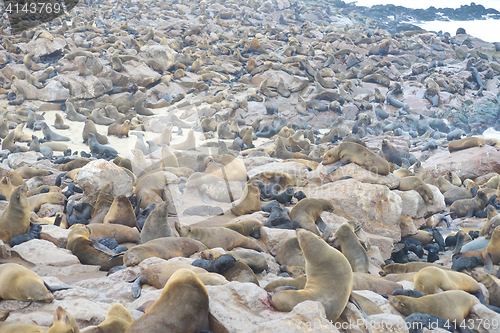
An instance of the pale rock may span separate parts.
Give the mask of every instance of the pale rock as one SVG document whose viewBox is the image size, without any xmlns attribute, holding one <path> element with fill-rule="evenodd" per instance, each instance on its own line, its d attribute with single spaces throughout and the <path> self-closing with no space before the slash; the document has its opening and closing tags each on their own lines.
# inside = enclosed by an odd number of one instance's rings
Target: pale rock
<svg viewBox="0 0 500 333">
<path fill-rule="evenodd" d="M 310 191 L 310 198 L 324 198 L 330 201 L 334 207 L 341 210 L 355 219 L 363 223 L 363 229 L 367 232 L 373 232 L 378 228 L 383 228 L 388 230 L 396 239 L 400 234 L 399 220 L 400 220 L 402 209 L 402 202 L 401 197 L 389 190 L 387 186 L 363 183 L 353 179 L 348 179 L 326 184 Z"/>
<path fill-rule="evenodd" d="M 411 281 L 403 280 L 396 282 L 399 283 L 402 287 L 402 289 L 413 290 L 414 290 L 414 283 Z"/>
<path fill-rule="evenodd" d="M 390 305 L 389 300 L 381 296 L 381 295 L 370 290 L 356 290 L 353 292 L 364 297 L 368 299 L 377 305 L 384 313 L 389 314 L 399 315 L 399 312 L 397 311 Z"/>
<path fill-rule="evenodd" d="M 329 332 L 339 332 L 335 324 L 326 319 L 326 315 L 324 307 L 320 302 L 308 300 L 297 304 L 290 313 L 277 312 L 283 315 L 278 319 L 267 321 L 260 324 L 255 328 L 249 331 L 253 333 L 264 332 L 284 333 L 293 332 Z"/>
<path fill-rule="evenodd" d="M 500 324 L 500 314 L 497 313 L 491 310 L 482 304 L 478 303 L 472 307 L 471 311 L 466 319 L 466 323 L 469 319 L 473 319 L 475 321 L 474 330 L 480 333 L 486 333 L 490 332 L 497 331 Z M 495 322 L 497 324 L 494 326 Z M 496 330 L 494 329 L 496 325 Z"/>
<path fill-rule="evenodd" d="M 99 297 L 103 295 L 107 298 L 116 299 L 126 299 L 129 301 L 135 300 L 132 294 L 132 284 L 128 282 L 124 281 L 120 281 L 112 280 L 106 277 L 101 277 L 103 278 L 88 279 L 77 282 L 71 285 L 74 289 L 74 297 Z M 68 296 L 73 296 L 73 291 L 65 290 L 60 292 Z M 90 291 L 97 294 L 97 296 L 84 296 L 85 292 L 86 293 Z"/>
<path fill-rule="evenodd" d="M 282 244 L 288 239 L 296 236 L 296 231 L 294 230 L 283 229 L 262 227 L 260 232 L 261 236 L 261 239 L 264 243 L 268 251 L 271 255 L 275 256 L 277 255 Z"/>
<path fill-rule="evenodd" d="M 25 165 L 33 165 L 37 163 L 38 156 L 39 157 L 40 157 L 44 156 L 40 153 L 33 151 L 29 151 L 27 152 L 19 153 L 15 153 L 9 154 L 8 158 L 7 159 L 8 164 L 12 169 L 16 169 Z"/>
<path fill-rule="evenodd" d="M 378 246 L 374 246 L 372 245 L 370 249 L 367 252 L 371 262 L 372 263 L 369 264 L 374 265 L 379 267 L 374 271 L 375 275 L 378 275 L 379 270 L 380 272 L 380 267 L 381 267 L 385 264 L 385 260 Z"/>
<path fill-rule="evenodd" d="M 369 316 L 370 321 L 366 324 L 372 328 L 371 332 L 378 333 L 378 332 L 382 333 L 386 332 L 403 333 L 408 333 L 409 331 L 405 321 L 400 315 L 394 314 L 377 314 Z"/>
<path fill-rule="evenodd" d="M 198 189 L 203 193 L 207 195 L 211 198 L 218 201 L 225 202 L 231 202 L 229 193 L 227 187 L 227 183 L 229 183 L 229 189 L 231 192 L 234 200 L 238 200 L 242 195 L 243 192 L 242 187 L 242 182 L 236 181 L 230 181 L 226 182 L 222 180 L 220 181 L 212 182 L 208 183 L 204 183 L 198 186 Z"/>
<path fill-rule="evenodd" d="M 39 212 L 38 210 L 37 215 L 41 218 L 54 215 L 55 213 L 64 212 L 64 206 L 62 205 L 47 203 L 45 203 L 40 206 Z"/>
<path fill-rule="evenodd" d="M 77 257 L 72 254 L 70 250 L 63 249 L 59 248 L 51 242 L 49 241 L 37 239 L 33 239 L 29 241 L 15 246 L 11 249 L 18 254 L 24 259 L 36 265 L 65 266 L 81 263 L 80 262 Z"/>
<path fill-rule="evenodd" d="M 37 274 L 42 277 L 54 277 L 52 276 L 65 277 L 77 276 L 83 279 L 87 276 L 95 277 L 95 275 L 104 275 L 107 273 L 100 270 L 100 266 L 94 265 L 84 265 L 80 264 L 76 264 L 62 267 L 59 267 L 45 265 L 38 265 L 31 268 L 31 270 Z"/>
<path fill-rule="evenodd" d="M 486 145 L 483 147 L 478 147 L 470 148 L 451 153 L 447 151 L 439 151 L 434 154 L 421 165 L 435 178 L 441 175 L 445 175 L 448 171 L 452 171 L 463 180 L 467 178 L 474 179 L 480 176 L 493 172 L 500 173 L 500 151 L 493 147 Z"/>
<path fill-rule="evenodd" d="M 399 184 L 399 178 L 391 172 L 386 176 L 375 173 L 367 170 L 355 163 L 350 163 L 339 168 L 328 175 L 326 175 L 328 170 L 333 166 L 333 164 L 327 165 L 320 164 L 317 168 L 308 174 L 308 179 L 318 182 L 334 182 L 345 177 L 349 177 L 357 180 L 363 183 L 385 185 L 390 189 L 398 188 Z"/>
<path fill-rule="evenodd" d="M 61 228 L 55 225 L 42 225 L 42 229 L 40 233 L 40 239 L 50 241 L 58 247 L 62 248 L 66 248 L 67 241 L 70 230 Z"/>
<path fill-rule="evenodd" d="M 324 211 L 320 214 L 321 219 L 322 219 L 326 226 L 330 227 L 333 231 L 337 229 L 340 225 L 348 221 L 345 217 L 339 216 L 333 213 L 332 213 Z"/>
<path fill-rule="evenodd" d="M 256 157 L 248 157 L 244 159 L 245 166 L 247 169 L 247 173 L 248 173 L 255 168 L 272 163 L 276 163 L 276 159 L 273 158 L 268 156 L 258 156 Z"/>
<path fill-rule="evenodd" d="M 281 314 L 271 307 L 269 303 L 267 292 L 261 288 L 252 283 L 242 283 L 234 281 L 223 285 L 215 286 L 206 286 L 209 295 L 210 301 L 209 305 L 211 314 L 230 332 L 240 332 L 243 326 L 247 330 L 257 329 L 256 326 L 266 321 L 279 318 Z"/>
<path fill-rule="evenodd" d="M 113 89 L 113 84 L 110 79 L 105 78 L 101 77 L 97 77 L 93 75 L 89 75 L 85 78 L 82 76 L 80 76 L 76 73 L 68 73 L 70 74 L 60 75 L 57 76 L 53 79 L 58 81 L 65 87 L 69 87 L 71 95 L 77 99 L 85 99 L 96 98 L 101 96 L 109 92 Z"/>
<path fill-rule="evenodd" d="M 262 214 L 264 212 L 255 212 L 255 213 L 244 215 L 239 216 L 232 219 L 227 223 L 237 223 L 250 220 L 254 220 L 264 224 L 267 222 L 267 218 Z"/>
<path fill-rule="evenodd" d="M 419 228 L 417 226 L 415 222 L 414 224 L 414 219 L 406 215 L 402 215 L 400 221 L 401 233 L 401 237 L 404 237 L 408 235 L 413 235 L 417 233 Z"/>
<path fill-rule="evenodd" d="M 166 262 L 166 260 L 156 257 L 149 257 L 151 258 L 144 259 L 139 265 L 127 267 L 127 268 L 120 270 L 110 275 L 109 278 L 114 281 L 128 281 L 135 278 L 140 275 L 142 271 L 151 266 L 158 263 Z"/>
<path fill-rule="evenodd" d="M 306 166 L 297 162 L 273 162 L 258 166 L 253 168 L 247 172 L 249 177 L 251 178 L 260 173 L 265 172 L 282 172 L 294 175 L 301 178 L 305 178 L 308 172 Z"/>
<path fill-rule="evenodd" d="M 152 69 L 144 63 L 140 63 L 133 61 L 129 61 L 123 64 L 124 73 L 125 73 L 129 76 L 131 81 L 135 83 L 139 86 L 143 86 L 144 87 L 149 85 L 161 79 L 161 75 L 157 72 Z"/>
<path fill-rule="evenodd" d="M 393 247 L 393 239 L 375 234 L 368 233 L 367 236 L 372 246 L 377 246 L 384 261 L 385 260 L 390 259 L 392 253 Z"/>
<path fill-rule="evenodd" d="M 427 204 L 416 190 L 404 191 L 395 190 L 394 192 L 400 196 L 402 200 L 402 215 L 406 215 L 414 219 L 422 218 L 426 218 L 443 211 L 446 207 L 444 196 L 441 192 L 437 187 L 433 185 L 427 184 L 431 190 L 433 194 L 433 204 Z"/>
<path fill-rule="evenodd" d="M 44 88 L 37 90 L 37 99 L 42 101 L 51 102 L 65 100 L 71 97 L 71 93 L 69 89 L 65 88 L 59 81 L 53 80 L 49 80 L 47 84 Z"/>
<path fill-rule="evenodd" d="M 132 184 L 132 180 L 126 172 L 122 168 L 111 162 L 106 161 L 102 159 L 92 161 L 83 167 L 82 167 L 76 177 L 75 182 L 84 191 L 84 195 L 87 199 L 89 203 L 94 204 L 101 189 L 108 184 L 112 184 L 113 188 L 113 196 L 123 195 L 130 196 L 133 188 Z"/>
<path fill-rule="evenodd" d="M 42 56 L 48 55 L 58 51 L 62 51 L 67 44 L 65 38 L 56 37 L 54 36 L 53 40 L 45 38 L 38 38 L 30 40 L 28 43 L 18 43 L 17 46 L 25 53 L 32 53 L 36 59 Z M 41 31 L 37 31 L 38 34 Z"/>
</svg>

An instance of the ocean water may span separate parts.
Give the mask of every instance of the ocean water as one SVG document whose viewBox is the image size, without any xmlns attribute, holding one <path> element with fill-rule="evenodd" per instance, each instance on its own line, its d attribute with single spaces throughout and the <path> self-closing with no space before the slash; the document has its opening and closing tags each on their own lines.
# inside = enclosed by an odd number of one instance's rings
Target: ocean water
<svg viewBox="0 0 500 333">
<path fill-rule="evenodd" d="M 486 19 L 485 20 L 463 21 L 441 21 L 419 22 L 410 22 L 426 30 L 448 32 L 454 37 L 456 30 L 460 27 L 464 28 L 468 34 L 482 39 L 489 42 L 500 42 L 500 20 Z M 417 1 L 399 0 L 358 0 L 356 1 L 345 1 L 355 3 L 360 6 L 365 6 L 369 7 L 373 5 L 384 4 L 392 4 L 409 8 L 419 8 L 426 9 L 432 6 L 439 8 L 458 8 L 463 5 L 470 5 L 472 1 L 477 5 L 482 5 L 486 8 L 493 8 L 500 11 L 500 0 L 480 0 L 476 1 L 450 0 L 442 0 L 438 1 L 432 0 L 421 0 Z"/>
</svg>

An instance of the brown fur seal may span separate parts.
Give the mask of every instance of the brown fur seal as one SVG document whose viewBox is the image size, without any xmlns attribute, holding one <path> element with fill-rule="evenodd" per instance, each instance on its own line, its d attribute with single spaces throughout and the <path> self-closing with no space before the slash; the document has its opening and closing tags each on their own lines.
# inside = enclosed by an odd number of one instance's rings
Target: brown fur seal
<svg viewBox="0 0 500 333">
<path fill-rule="evenodd" d="M 46 193 L 42 193 L 29 197 L 28 199 L 30 207 L 30 210 L 36 212 L 39 210 L 41 205 L 47 203 L 59 205 L 65 205 L 67 199 L 65 195 L 61 193 L 57 192 L 50 192 Z"/>
<path fill-rule="evenodd" d="M 444 267 L 437 264 L 425 262 L 409 262 L 411 263 L 402 264 L 396 263 L 385 265 L 379 273 L 381 276 L 385 276 L 389 274 L 401 274 L 406 273 L 417 272 L 426 267 L 431 266 L 440 267 Z"/>
<path fill-rule="evenodd" d="M 23 179 L 29 179 L 33 177 L 42 177 L 47 176 L 52 174 L 52 172 L 48 171 L 48 170 L 32 168 L 26 165 L 16 169 L 16 171 L 20 174 Z"/>
<path fill-rule="evenodd" d="M 500 213 L 499 215 L 496 209 L 493 205 L 489 205 L 488 207 L 487 214 L 487 222 L 482 228 L 479 233 L 479 237 L 484 236 L 486 237 L 484 238 L 491 238 L 491 235 L 494 229 L 499 225 L 500 225 Z"/>
<path fill-rule="evenodd" d="M 424 201 L 428 204 L 433 204 L 433 200 L 434 198 L 433 193 L 429 186 L 421 179 L 415 176 L 409 176 L 400 179 L 399 190 L 404 191 L 414 190 L 418 192 Z"/>
<path fill-rule="evenodd" d="M 450 153 L 461 150 L 474 147 L 483 147 L 485 144 L 485 140 L 480 138 L 474 137 L 467 137 L 469 138 L 465 138 L 451 141 L 448 145 L 448 149 Z"/>
<path fill-rule="evenodd" d="M 223 276 L 217 273 L 210 273 L 203 268 L 189 264 L 177 262 L 167 261 L 151 265 L 142 271 L 135 281 L 132 287 L 132 293 L 135 298 L 139 297 L 141 293 L 141 288 L 143 284 L 147 284 L 162 290 L 172 275 L 179 269 L 187 269 L 195 273 L 205 285 L 221 285 L 229 282 Z"/>
<path fill-rule="evenodd" d="M 425 313 L 435 315 L 443 318 L 452 322 L 461 323 L 476 303 L 475 297 L 461 290 L 452 290 L 416 298 L 401 295 L 395 296 L 389 296 L 389 302 L 395 309 L 405 316 L 409 316 L 413 313 Z"/>
<path fill-rule="evenodd" d="M 5 196 L 6 198 L 10 198 L 10 196 L 15 187 L 12 185 L 11 180 L 7 177 L 3 177 L 0 181 L 0 194 Z"/>
<path fill-rule="evenodd" d="M 3 139 L 2 144 L 2 150 L 8 149 L 11 153 L 18 151 L 24 152 L 28 151 L 28 148 L 24 146 L 20 146 L 14 143 L 14 131 L 10 131 L 8 135 Z"/>
<path fill-rule="evenodd" d="M 487 195 L 485 194 L 484 190 L 480 189 L 475 197 L 471 199 L 463 199 L 454 201 L 450 208 L 450 216 L 453 218 L 461 217 L 472 216 L 479 210 L 483 210 L 486 206 L 488 199 Z"/>
<path fill-rule="evenodd" d="M 209 306 L 209 297 L 205 287 L 201 280 L 192 271 L 185 269 L 178 269 L 170 278 L 163 289 L 161 296 L 149 309 L 146 313 L 138 319 L 127 329 L 126 333 L 165 332 L 177 333 L 194 332 L 198 332 L 210 329 L 208 316 Z"/>
<path fill-rule="evenodd" d="M 390 169 L 388 162 L 384 159 L 371 151 L 367 148 L 353 142 L 344 142 L 328 151 L 323 157 L 323 165 L 339 162 L 334 167 L 338 168 L 343 165 L 350 163 L 355 163 L 369 171 L 383 175 L 389 175 Z M 328 173 L 332 172 L 334 170 L 330 169 Z"/>
<path fill-rule="evenodd" d="M 93 204 L 94 208 L 91 214 L 91 219 L 89 224 L 98 223 L 102 223 L 108 211 L 111 206 L 114 199 L 113 192 L 113 184 L 107 184 L 100 190 L 97 199 L 95 203 Z"/>
<path fill-rule="evenodd" d="M 395 282 L 389 281 L 384 278 L 374 275 L 365 273 L 353 272 L 353 290 L 370 290 L 377 293 L 383 293 L 392 294 L 393 291 L 397 289 L 402 289 L 401 285 Z"/>
<path fill-rule="evenodd" d="M 128 137 L 128 135 L 130 128 L 130 120 L 126 120 L 121 124 L 116 124 L 116 123 L 109 125 L 108 130 L 108 135 L 114 135 L 119 137 L 120 139 L 124 136 Z"/>
<path fill-rule="evenodd" d="M 222 274 L 228 281 L 236 281 L 244 283 L 248 282 L 256 284 L 258 286 L 260 286 L 257 278 L 252 269 L 244 262 L 238 260 L 235 265 L 225 270 Z"/>
<path fill-rule="evenodd" d="M 114 252 L 97 242 L 89 239 L 91 234 L 91 230 L 88 226 L 80 224 L 72 225 L 69 230 L 68 239 L 66 249 L 70 250 L 80 261 L 84 265 L 100 265 L 100 270 L 107 271 L 113 267 L 123 265 L 123 256 L 116 257 Z"/>
<path fill-rule="evenodd" d="M 389 162 L 396 164 L 400 166 L 403 164 L 402 159 L 407 159 L 411 166 L 412 165 L 416 162 L 416 158 L 411 154 L 405 151 L 399 150 L 395 147 L 392 144 L 389 140 L 382 140 L 382 151 L 386 160 Z"/>
<path fill-rule="evenodd" d="M 353 286 L 353 275 L 348 260 L 338 251 L 327 244 L 324 240 L 310 232 L 299 228 L 297 231 L 297 236 L 306 261 L 306 271 L 307 281 L 304 290 L 281 290 L 276 292 L 271 296 L 270 303 L 279 311 L 291 311 L 296 305 L 305 300 L 320 301 L 324 306 L 327 319 L 334 322 L 341 314 L 344 310 L 348 302 Z"/>
<path fill-rule="evenodd" d="M 248 236 L 262 227 L 262 225 L 260 222 L 253 220 L 246 220 L 248 221 L 244 221 L 236 223 L 231 223 L 223 225 L 221 226 L 232 230 L 233 230 L 245 236 Z"/>
<path fill-rule="evenodd" d="M 297 237 L 292 237 L 283 242 L 276 257 L 276 262 L 282 265 L 290 266 L 294 266 L 305 267 L 305 259 L 299 244 Z"/>
<path fill-rule="evenodd" d="M 9 244 L 12 237 L 27 233 L 29 228 L 30 220 L 30 204 L 26 195 L 27 187 L 24 185 L 16 187 L 12 192 L 7 206 L 0 215 L 0 238 L 5 244 Z"/>
<path fill-rule="evenodd" d="M 59 113 L 56 113 L 55 116 L 54 126 L 57 130 L 58 129 L 64 130 L 69 129 L 69 125 L 65 125 L 63 119 Z"/>
<path fill-rule="evenodd" d="M 98 325 L 98 326 L 85 331 L 87 333 L 121 333 L 126 331 L 134 321 L 132 316 L 129 310 L 119 303 L 114 303 L 110 308 L 106 316 L 106 320 Z"/>
<path fill-rule="evenodd" d="M 244 236 L 233 230 L 221 227 L 212 227 L 208 228 L 187 226 L 182 226 L 178 221 L 174 225 L 176 230 L 181 237 L 186 237 L 199 240 L 209 248 L 221 247 L 227 250 L 231 250 L 236 247 L 241 247 L 255 250 L 259 252 L 263 252 L 262 248 L 254 241 L 250 238 Z"/>
<path fill-rule="evenodd" d="M 143 244 L 151 240 L 164 237 L 176 237 L 175 233 L 172 230 L 167 220 L 168 216 L 168 202 L 164 202 L 158 206 L 151 212 L 147 218 L 141 231 L 141 240 Z"/>
<path fill-rule="evenodd" d="M 135 243 L 137 244 L 141 242 L 140 237 L 139 231 L 135 228 L 131 228 L 123 225 L 117 224 L 92 224 L 88 226 L 91 231 L 92 238 L 99 238 L 104 236 L 106 237 L 115 239 L 119 244 L 126 243 Z"/>
<path fill-rule="evenodd" d="M 333 205 L 329 201 L 325 199 L 313 198 L 306 198 L 299 201 L 292 209 L 289 215 L 290 219 L 293 220 L 298 221 L 303 228 L 309 230 L 319 236 L 319 232 L 316 225 L 316 221 L 320 218 L 321 211 L 326 211 L 331 212 L 333 209 Z"/>
<path fill-rule="evenodd" d="M 58 170 L 63 171 L 70 171 L 74 169 L 80 168 L 84 166 L 90 162 L 92 160 L 88 159 L 82 158 L 78 158 L 66 163 L 59 165 Z"/>
<path fill-rule="evenodd" d="M 188 257 L 197 252 L 200 252 L 208 248 L 200 241 L 184 237 L 164 237 L 149 241 L 143 244 L 135 246 L 129 249 L 124 255 L 123 261 L 126 266 L 138 265 L 143 260 L 152 257 L 158 257 L 167 260 L 174 257 Z"/>
<path fill-rule="evenodd" d="M 188 133 L 186 140 L 180 143 L 176 144 L 170 144 L 170 147 L 176 150 L 192 150 L 196 149 L 196 142 L 195 138 L 194 129 L 191 129 Z"/>
<path fill-rule="evenodd" d="M 61 307 L 59 306 L 56 310 L 54 317 L 54 321 L 51 327 L 45 327 L 33 324 L 22 323 L 18 322 L 0 322 L 0 332 L 5 333 L 73 333 L 79 333 L 80 331 L 78 325 L 72 316 Z"/>
<path fill-rule="evenodd" d="M 260 273 L 265 270 L 268 266 L 266 259 L 263 255 L 256 253 L 252 251 L 242 250 L 226 251 L 228 252 L 221 253 L 215 250 L 206 250 L 201 252 L 201 258 L 208 260 L 214 260 L 224 254 L 228 254 L 232 256 L 236 259 L 243 262 L 249 266 L 252 270 L 256 274 Z"/>
<path fill-rule="evenodd" d="M 50 291 L 46 287 L 42 278 L 30 270 L 18 264 L 12 263 L 7 263 L 0 265 L 0 281 L 3 281 L 0 285 L 0 299 L 9 300 L 38 301 L 51 302 L 54 298 Z"/>
<path fill-rule="evenodd" d="M 93 121 L 89 119 L 86 119 L 84 123 L 85 123 L 82 133 L 82 138 L 84 143 L 87 143 L 89 138 L 89 133 L 93 133 L 97 140 L 99 144 L 106 144 L 108 143 L 108 139 L 106 135 L 103 135 L 97 132 L 97 130 Z"/>
<path fill-rule="evenodd" d="M 473 270 L 470 275 L 478 282 L 483 284 L 487 288 L 489 296 L 488 298 L 489 304 L 498 307 L 500 306 L 500 285 L 494 280 L 492 276 L 484 272 Z"/>
<path fill-rule="evenodd" d="M 450 290 L 463 290 L 468 292 L 474 294 L 481 290 L 479 284 L 471 277 L 469 275 L 451 270 L 444 270 L 437 267 L 430 266 L 422 269 L 416 274 L 414 278 L 415 290 L 428 294 L 435 294 L 440 287 L 443 291 Z"/>
<path fill-rule="evenodd" d="M 334 246 L 338 248 L 342 252 L 349 262 L 351 266 L 353 272 L 368 273 L 369 263 L 369 259 L 367 254 L 364 248 L 363 248 L 354 232 L 354 228 L 353 224 L 349 223 L 344 223 L 335 231 L 335 241 Z"/>
<path fill-rule="evenodd" d="M 232 213 L 238 216 L 253 213 L 261 210 L 260 193 L 258 185 L 254 183 L 247 183 L 240 199 L 232 203 L 231 209 L 230 209 Z"/>
<path fill-rule="evenodd" d="M 103 223 L 120 224 L 125 225 L 129 227 L 135 227 L 137 223 L 136 218 L 133 207 L 129 199 L 124 195 L 118 195 L 113 201 L 110 208 L 104 218 Z"/>
</svg>

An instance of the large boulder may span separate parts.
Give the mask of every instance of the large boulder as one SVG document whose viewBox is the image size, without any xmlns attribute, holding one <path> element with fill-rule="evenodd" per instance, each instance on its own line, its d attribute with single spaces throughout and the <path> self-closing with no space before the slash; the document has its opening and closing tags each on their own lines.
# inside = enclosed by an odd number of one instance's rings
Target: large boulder
<svg viewBox="0 0 500 333">
<path fill-rule="evenodd" d="M 463 180 L 467 178 L 474 179 L 480 176 L 493 172 L 500 173 L 500 151 L 493 147 L 487 145 L 483 147 L 477 147 L 466 149 L 451 153 L 447 151 L 441 151 L 437 152 L 424 162 L 422 165 L 432 176 L 436 178 L 441 175 L 445 175 L 447 172 L 452 171 Z"/>
<path fill-rule="evenodd" d="M 112 184 L 113 188 L 113 194 L 115 197 L 122 194 L 128 196 L 132 195 L 133 185 L 132 187 L 133 182 L 129 175 L 120 167 L 113 163 L 103 159 L 99 159 L 90 162 L 80 169 L 75 181 L 78 186 L 84 190 L 84 195 L 87 199 L 89 203 L 94 204 L 101 189 L 108 184 Z"/>
<path fill-rule="evenodd" d="M 291 312 L 277 312 L 269 303 L 267 292 L 263 289 L 251 283 L 242 283 L 233 281 L 224 285 L 216 286 L 206 286 L 210 299 L 210 313 L 230 332 L 240 332 L 244 326 L 246 332 L 265 332 L 271 330 L 276 333 L 283 332 L 290 332 L 297 328 L 301 331 L 308 327 L 320 327 L 314 332 L 338 332 L 335 328 L 333 324 L 329 323 L 326 317 L 324 308 L 321 303 L 313 301 L 305 301 L 295 306 Z"/>
<path fill-rule="evenodd" d="M 403 191 L 395 190 L 394 192 L 400 196 L 402 200 L 402 214 L 410 217 L 414 219 L 423 218 L 429 217 L 444 210 L 446 206 L 444 199 L 444 196 L 441 192 L 437 187 L 433 185 L 427 184 L 431 190 L 434 197 L 433 204 L 427 204 L 418 193 L 414 190 L 407 191 Z"/>
<path fill-rule="evenodd" d="M 326 175 L 328 170 L 333 166 L 331 165 L 324 165 L 321 163 L 315 170 L 309 173 L 309 179 L 319 182 L 334 182 L 345 177 L 349 177 L 364 183 L 385 185 L 390 189 L 396 189 L 399 185 L 399 178 L 391 172 L 386 176 L 377 174 L 367 170 L 355 163 L 350 163 L 337 169 L 328 175 Z"/>
<path fill-rule="evenodd" d="M 24 259 L 36 265 L 61 266 L 67 266 L 81 263 L 80 262 L 77 257 L 72 254 L 71 251 L 65 249 L 59 248 L 51 242 L 49 241 L 37 239 L 33 239 L 29 241 L 12 247 L 12 251 L 15 252 Z"/>
<path fill-rule="evenodd" d="M 36 59 L 42 56 L 48 55 L 58 51 L 62 52 L 64 48 L 67 44 L 65 38 L 55 37 L 51 40 L 47 38 L 33 38 L 30 42 L 26 43 L 18 43 L 17 46 L 25 53 L 32 53 Z M 41 31 L 37 31 L 38 35 Z"/>
<path fill-rule="evenodd" d="M 308 171 L 306 166 L 297 162 L 273 162 L 262 165 L 253 168 L 247 172 L 249 177 L 251 178 L 256 175 L 262 172 L 282 172 L 290 174 L 303 178 L 305 178 Z M 264 159 L 263 157 L 260 158 Z"/>
<path fill-rule="evenodd" d="M 315 198 L 324 198 L 330 201 L 336 209 L 340 210 L 363 223 L 363 229 L 367 232 L 372 233 L 376 232 L 383 236 L 389 236 L 398 241 L 400 237 L 400 231 L 399 222 L 402 211 L 402 201 L 401 197 L 390 190 L 386 185 L 366 184 L 354 179 L 347 179 L 324 185 L 310 191 L 310 197 Z M 386 229 L 386 232 L 379 232 L 378 229 Z"/>
</svg>

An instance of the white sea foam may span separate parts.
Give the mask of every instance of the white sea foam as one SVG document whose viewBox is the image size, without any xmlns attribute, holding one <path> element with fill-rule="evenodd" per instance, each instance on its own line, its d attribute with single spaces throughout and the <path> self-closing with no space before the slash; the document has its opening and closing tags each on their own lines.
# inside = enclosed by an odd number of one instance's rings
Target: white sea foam
<svg viewBox="0 0 500 333">
<path fill-rule="evenodd" d="M 464 28 L 468 34 L 488 42 L 500 42 L 500 36 L 497 31 L 500 31 L 500 20 L 486 19 L 488 20 L 458 21 L 441 21 L 419 22 L 410 22 L 424 29 L 431 31 L 438 31 L 449 32 L 453 37 L 459 27 Z M 410 8 L 421 8 L 425 9 L 431 6 L 438 8 L 458 8 L 463 5 L 470 5 L 472 1 L 450 0 L 442 0 L 438 2 L 434 0 L 406 1 L 400 0 L 359 0 L 355 3 L 360 6 L 365 6 L 369 7 L 373 5 L 382 4 L 393 4 L 398 6 L 402 6 Z M 500 0 L 479 0 L 474 2 L 478 5 L 480 4 L 487 8 L 493 8 L 500 11 Z"/>
</svg>

